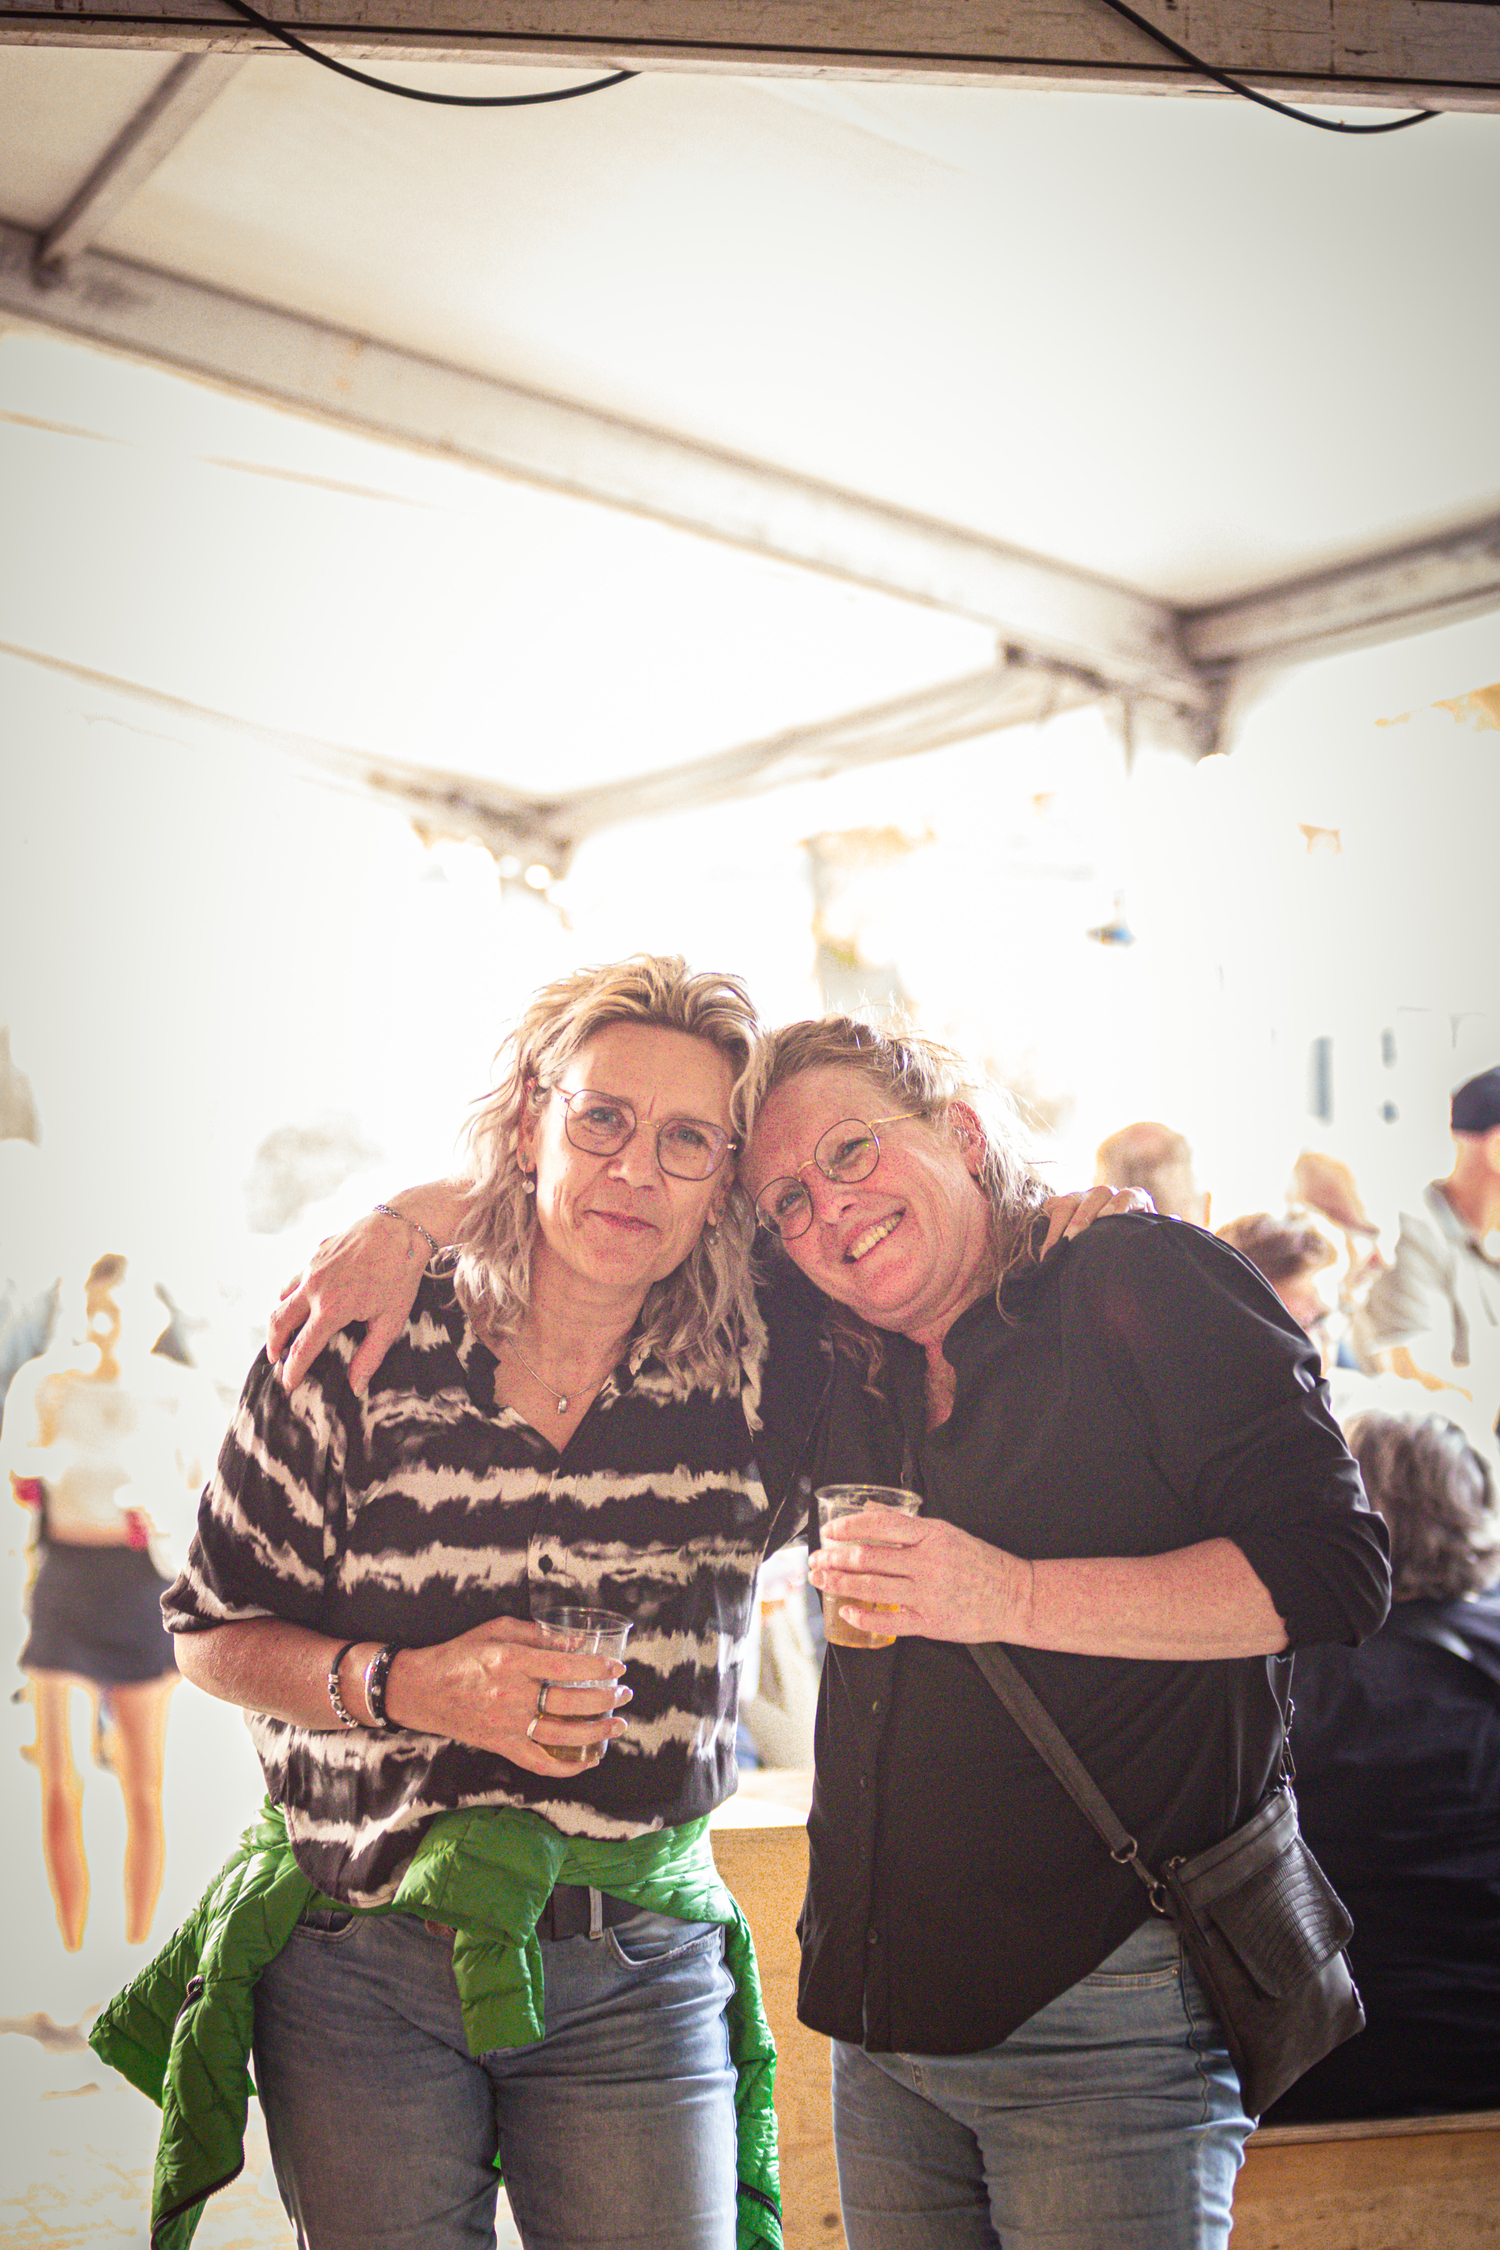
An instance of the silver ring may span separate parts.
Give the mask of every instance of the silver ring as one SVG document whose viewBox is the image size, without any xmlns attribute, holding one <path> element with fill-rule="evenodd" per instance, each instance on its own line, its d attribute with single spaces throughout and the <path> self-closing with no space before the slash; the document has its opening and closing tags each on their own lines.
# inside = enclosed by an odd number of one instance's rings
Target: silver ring
<svg viewBox="0 0 1500 2250">
<path fill-rule="evenodd" d="M 526 1738 L 534 1742 L 536 1738 L 536 1730 L 539 1723 L 539 1717 L 534 1716 L 525 1729 Z"/>
<path fill-rule="evenodd" d="M 539 1683 L 536 1706 L 536 1717 L 548 1716 L 546 1698 L 551 1682 L 545 1680 Z"/>
</svg>

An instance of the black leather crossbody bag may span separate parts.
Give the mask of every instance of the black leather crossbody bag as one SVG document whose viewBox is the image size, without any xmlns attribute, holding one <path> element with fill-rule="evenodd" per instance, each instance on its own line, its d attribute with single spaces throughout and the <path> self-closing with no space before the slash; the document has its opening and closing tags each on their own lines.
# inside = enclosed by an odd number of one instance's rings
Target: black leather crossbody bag
<svg viewBox="0 0 1500 2250">
<path fill-rule="evenodd" d="M 1052 1718 L 999 1643 L 970 1646 L 970 1653 L 992 1689 L 1120 1865 L 1129 1866 L 1145 1887 L 1152 1910 L 1174 1923 L 1224 2034 L 1240 2080 L 1246 2114 L 1257 2118 L 1313 2064 L 1364 2027 L 1365 2017 L 1344 1950 L 1354 1925 L 1301 1835 L 1294 1793 L 1288 1776 L 1249 1819 L 1224 1840 L 1187 1859 L 1176 1857 L 1154 1872 Z"/>
</svg>

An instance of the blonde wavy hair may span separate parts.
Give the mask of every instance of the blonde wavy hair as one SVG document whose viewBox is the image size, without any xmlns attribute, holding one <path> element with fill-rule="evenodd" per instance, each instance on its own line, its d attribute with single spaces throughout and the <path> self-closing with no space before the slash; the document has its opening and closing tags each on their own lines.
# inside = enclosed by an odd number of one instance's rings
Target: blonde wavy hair
<svg viewBox="0 0 1500 2250">
<path fill-rule="evenodd" d="M 729 974 L 690 971 L 682 957 L 638 954 L 625 961 L 584 968 L 554 980 L 535 995 L 496 1055 L 496 1085 L 478 1102 L 466 1136 L 469 1201 L 459 1236 L 455 1288 L 469 1319 L 498 1336 L 514 1331 L 529 1304 L 531 1257 L 537 1227 L 536 1208 L 518 1158 L 522 1116 L 537 1115 L 576 1051 L 609 1024 L 640 1022 L 701 1039 L 726 1058 L 732 1071 L 731 1136 L 742 1149 L 747 1133 L 750 1089 L 759 1067 L 763 1029 L 743 982 Z M 737 1394 L 745 1371 L 758 1369 L 766 1334 L 754 1297 L 749 1254 L 756 1221 L 747 1197 L 734 1179 L 717 1229 L 704 1229 L 682 1265 L 648 1290 L 639 1333 L 660 1358 L 678 1396 L 696 1387 Z"/>
<path fill-rule="evenodd" d="M 753 1090 L 752 1114 L 779 1087 L 814 1069 L 853 1066 L 869 1079 L 880 1110 L 909 1115 L 942 1127 L 954 1102 L 964 1102 L 977 1112 L 984 1133 L 984 1149 L 975 1181 L 989 1204 L 996 1298 L 1007 1273 L 1030 1260 L 1032 1225 L 1048 1192 L 1023 1153 L 1019 1120 L 1009 1096 L 982 1074 L 974 1072 L 956 1052 L 897 1017 L 875 1021 L 835 1014 L 785 1025 L 767 1040 Z M 881 1334 L 844 1305 L 831 1305 L 828 1320 L 835 1346 L 858 1361 L 872 1384 L 884 1358 Z"/>
</svg>

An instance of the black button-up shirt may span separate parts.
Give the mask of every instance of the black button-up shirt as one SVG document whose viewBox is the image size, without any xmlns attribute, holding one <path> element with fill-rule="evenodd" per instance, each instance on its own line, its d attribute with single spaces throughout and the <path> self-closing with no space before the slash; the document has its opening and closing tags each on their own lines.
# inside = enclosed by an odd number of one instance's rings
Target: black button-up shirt
<svg viewBox="0 0 1500 2250">
<path fill-rule="evenodd" d="M 919 1487 L 926 1511 L 1027 1558 L 1152 1555 L 1224 1535 L 1240 1545 L 1286 1622 L 1290 1643 L 1357 1639 L 1380 1625 L 1389 1593 L 1385 1534 L 1321 1396 L 1315 1353 L 1256 1272 L 1216 1238 L 1180 1222 L 1135 1215 L 1103 1223 L 1005 1284 L 1002 1313 L 989 1298 L 969 1307 L 945 1339 L 957 1386 L 950 1418 L 926 1430 L 922 1352 L 900 1337 L 888 1338 L 878 1400 L 850 1360 L 838 1360 L 819 1456 L 819 1481 L 870 1479 Z M 961 2054 L 989 2046 L 1095 1967 L 1145 1918 L 1145 1892 L 1117 1865 L 1001 1707 L 962 1645 L 911 1637 L 880 1653 L 829 1648 L 820 1701 L 800 2012 L 815 2029 L 878 2050 Z M 1255 1808 L 1276 1770 L 1284 1659 L 1152 1662 L 1018 1649 L 1015 1658 L 1151 1861 L 1218 1841 Z"/>
</svg>

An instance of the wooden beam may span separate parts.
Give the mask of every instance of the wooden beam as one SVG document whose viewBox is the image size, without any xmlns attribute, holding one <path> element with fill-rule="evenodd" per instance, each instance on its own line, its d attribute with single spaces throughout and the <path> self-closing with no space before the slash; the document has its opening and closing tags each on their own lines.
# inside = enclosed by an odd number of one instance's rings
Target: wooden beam
<svg viewBox="0 0 1500 2250">
<path fill-rule="evenodd" d="M 93 245 L 111 221 L 191 129 L 249 58 L 241 55 L 186 54 L 168 69 L 161 82 L 126 125 L 57 219 L 45 229 L 37 245 L 35 265 L 42 282 L 62 274 L 75 257 Z"/>
<path fill-rule="evenodd" d="M 1173 612 L 1163 603 L 1021 550 L 642 425 L 384 345 L 360 335 L 121 260 L 88 254 L 56 286 L 39 287 L 34 275 L 35 237 L 0 222 L 0 311 L 231 385 L 348 427 L 636 514 L 742 549 L 980 621 L 1031 655 L 1081 669 L 1109 685 L 1197 710 L 1209 693 L 1178 650 Z"/>
<path fill-rule="evenodd" d="M 1204 667 L 1305 657 L 1447 623 L 1500 607 L 1500 516 L 1489 516 L 1427 540 L 1358 559 L 1340 567 L 1263 587 L 1233 600 L 1185 612 L 1181 620 L 1182 641 L 1193 660 Z"/>
<path fill-rule="evenodd" d="M 1215 90 L 1191 69 L 1095 0 L 778 0 L 519 0 L 285 0 L 262 11 L 347 56 L 485 57 L 515 63 L 849 76 L 953 78 L 991 83 L 1196 93 Z M 1278 0 L 1275 8 L 1245 8 L 1242 0 L 1145 0 L 1139 9 L 1204 59 L 1267 90 L 1310 101 L 1491 109 L 1500 106 L 1500 10 L 1486 0 Z M 258 50 L 266 36 L 231 20 L 214 0 L 0 0 L 0 42 Z"/>
</svg>

